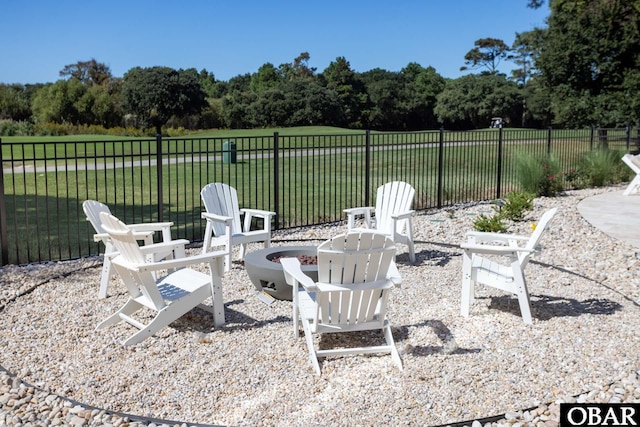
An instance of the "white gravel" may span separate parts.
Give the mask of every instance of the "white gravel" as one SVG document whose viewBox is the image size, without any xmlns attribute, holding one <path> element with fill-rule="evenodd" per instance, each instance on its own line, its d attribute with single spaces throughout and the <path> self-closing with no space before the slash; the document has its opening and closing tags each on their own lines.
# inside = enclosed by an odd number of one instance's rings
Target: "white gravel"
<svg viewBox="0 0 640 427">
<path fill-rule="evenodd" d="M 494 424 L 557 425 L 558 403 L 566 401 L 640 402 L 640 342 L 636 328 L 640 321 L 640 262 L 633 247 L 615 240 L 589 225 L 576 210 L 580 200 L 618 187 L 572 191 L 556 198 L 538 198 L 524 221 L 512 224 L 509 231 L 529 235 L 531 223 L 550 207 L 561 208 L 542 242 L 544 251 L 526 268 L 534 320 L 533 326 L 523 324 L 515 297 L 490 289 L 479 289 L 469 319 L 460 316 L 461 242 L 479 213 L 492 213 L 489 203 L 416 214 L 414 223 L 417 263 L 410 266 L 405 247 L 399 246 L 398 266 L 405 282 L 391 293 L 389 316 L 405 370 L 399 371 L 388 356 L 357 356 L 328 359 L 322 363 L 322 376 L 314 375 L 303 337 L 293 338 L 290 301 L 277 301 L 269 306 L 258 300 L 242 265 L 237 262 L 223 280 L 227 325 L 214 330 L 210 313 L 197 309 L 139 345 L 125 348 L 118 343 L 132 333 L 131 327 L 122 324 L 95 332 L 95 326 L 127 300 L 123 286 L 113 278 L 109 299 L 97 300 L 101 262 L 99 258 L 18 267 L 9 265 L 0 270 L 0 365 L 13 374 L 0 373 L 0 425 L 154 425 L 150 422 L 109 412 L 203 424 L 287 426 L 336 425 L 439 425 L 499 416 Z M 275 232 L 273 245 L 314 244 L 346 230 L 345 224 Z M 64 397 L 99 409 L 78 406 Z M 337 341 L 330 337 L 321 339 L 328 344 Z"/>
</svg>

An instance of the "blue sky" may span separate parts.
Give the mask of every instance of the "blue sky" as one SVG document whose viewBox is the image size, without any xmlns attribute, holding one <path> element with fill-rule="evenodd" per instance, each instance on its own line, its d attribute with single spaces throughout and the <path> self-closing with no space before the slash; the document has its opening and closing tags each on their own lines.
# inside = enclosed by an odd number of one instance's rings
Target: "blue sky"
<svg viewBox="0 0 640 427">
<path fill-rule="evenodd" d="M 43 83 L 57 81 L 64 66 L 93 58 L 109 66 L 114 76 L 121 77 L 132 67 L 168 66 L 176 69 L 185 68 L 207 69 L 219 80 L 227 80 L 240 74 L 255 73 L 266 62 L 274 64 L 291 63 L 302 51 L 310 54 L 309 65 L 321 72 L 338 57 L 345 57 L 355 71 L 362 72 L 375 68 L 398 72 L 410 62 L 433 67 L 444 77 L 455 78 L 465 74 L 458 69 L 464 65 L 464 56 L 479 38 L 491 37 L 501 39 L 510 45 L 517 33 L 544 26 L 549 12 L 548 6 L 535 10 L 526 7 L 527 0 L 398 0 L 394 1 L 370 0 L 281 1 L 275 0 L 190 0 L 186 1 L 144 0 L 77 1 L 73 0 L 0 0 L 0 83 Z M 512 66 L 502 63 L 500 70 L 507 73 Z"/>
</svg>

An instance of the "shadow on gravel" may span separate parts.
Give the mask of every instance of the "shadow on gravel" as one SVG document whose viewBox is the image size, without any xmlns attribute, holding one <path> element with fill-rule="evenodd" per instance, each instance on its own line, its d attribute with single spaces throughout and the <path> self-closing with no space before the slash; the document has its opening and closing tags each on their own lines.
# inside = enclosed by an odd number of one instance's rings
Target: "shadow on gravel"
<svg viewBox="0 0 640 427">
<path fill-rule="evenodd" d="M 209 333 L 215 330 L 219 330 L 225 332 L 233 332 L 264 327 L 276 323 L 291 323 L 291 317 L 280 315 L 270 319 L 262 320 L 258 320 L 234 309 L 230 308 L 232 305 L 244 303 L 244 299 L 236 299 L 236 300 L 225 302 L 225 325 L 218 329 L 214 328 L 213 323 L 212 314 L 204 309 L 197 307 L 170 324 L 170 327 L 182 332 L 189 331 L 196 331 L 204 333 Z"/>
<path fill-rule="evenodd" d="M 477 348 L 471 349 L 459 348 L 451 331 L 441 320 L 426 320 L 417 324 L 408 326 L 402 326 L 394 329 L 394 335 L 399 343 L 409 337 L 409 328 L 414 328 L 427 327 L 431 328 L 441 341 L 443 345 L 437 346 L 432 345 L 426 346 L 412 346 L 405 351 L 416 356 L 427 356 L 436 354 L 457 355 L 479 353 L 481 350 Z"/>
<path fill-rule="evenodd" d="M 558 317 L 576 317 L 584 315 L 611 315 L 624 307 L 620 303 L 603 298 L 598 299 L 594 298 L 587 299 L 582 301 L 570 298 L 556 297 L 530 294 L 533 317 L 542 321 L 546 321 Z M 510 295 L 503 296 L 485 297 L 490 299 L 489 309 L 495 309 L 511 313 L 520 317 L 520 310 L 517 299 Z"/>
</svg>

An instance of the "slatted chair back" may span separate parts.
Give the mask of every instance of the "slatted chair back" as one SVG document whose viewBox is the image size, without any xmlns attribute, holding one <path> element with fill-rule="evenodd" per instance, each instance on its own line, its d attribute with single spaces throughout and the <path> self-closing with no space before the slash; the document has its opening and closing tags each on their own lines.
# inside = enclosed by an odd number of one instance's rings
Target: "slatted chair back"
<svg viewBox="0 0 640 427">
<path fill-rule="evenodd" d="M 335 237 L 321 244 L 318 248 L 318 282 L 314 281 L 302 271 L 298 258 L 283 258 L 281 261 L 287 282 L 293 287 L 293 313 L 294 335 L 297 339 L 299 332 L 299 323 L 303 326 L 310 359 L 317 374 L 321 373 L 318 357 L 380 353 L 389 353 L 397 367 L 402 369 L 402 363 L 394 343 L 390 323 L 386 316 L 389 293 L 399 278 L 399 274 L 395 267 L 395 245 L 391 238 L 375 231 L 364 230 L 350 232 Z M 382 330 L 385 341 L 384 345 L 342 346 L 335 348 L 319 348 L 312 337 L 313 334 L 366 331 L 364 330 Z"/>
<path fill-rule="evenodd" d="M 216 247 L 223 246 L 227 254 L 225 262 L 225 272 L 231 268 L 233 246 L 240 245 L 239 257 L 243 260 L 248 248 L 248 243 L 261 242 L 265 248 L 270 246 L 271 236 L 271 222 L 275 212 L 252 208 L 239 208 L 238 198 L 236 189 L 224 183 L 214 182 L 204 186 L 201 192 L 201 198 L 206 210 L 201 217 L 207 221 L 203 243 L 203 254 L 211 251 Z M 253 223 L 253 219 L 262 220 L 262 228 Z"/>
<path fill-rule="evenodd" d="M 381 328 L 384 321 L 389 289 L 380 289 L 381 284 L 386 281 L 390 266 L 395 257 L 395 246 L 390 238 L 381 234 L 372 232 L 344 234 L 333 238 L 320 245 L 318 249 L 318 283 L 335 285 L 335 289 L 316 293 L 317 323 L 319 327 L 342 327 L 348 329 L 371 322 L 378 322 Z"/>
<path fill-rule="evenodd" d="M 151 271 L 146 271 L 139 267 L 149 262 L 147 258 L 142 252 L 133 233 L 127 225 L 112 215 L 102 211 L 100 217 L 103 228 L 109 235 L 112 243 L 120 255 L 112 260 L 113 265 L 126 287 L 131 297 L 149 308 L 156 310 L 162 309 L 165 305 L 164 300 L 158 289 L 155 278 Z"/>
<path fill-rule="evenodd" d="M 538 248 L 541 238 L 550 225 L 552 220 L 557 212 L 558 208 L 554 208 L 545 212 L 538 222 L 535 224 L 535 228 L 528 241 L 525 246 L 525 249 L 534 250 Z M 520 261 L 521 269 L 525 268 L 534 252 L 520 252 L 518 256 Z"/>
<path fill-rule="evenodd" d="M 376 197 L 375 220 L 375 229 L 385 234 L 393 235 L 394 233 L 407 234 L 408 220 L 404 219 L 395 222 L 395 231 L 394 226 L 393 215 L 403 213 L 411 210 L 412 205 L 415 194 L 415 190 L 410 184 L 400 181 L 393 181 L 380 186 L 377 190 Z"/>
<path fill-rule="evenodd" d="M 100 216 L 101 212 L 105 212 L 108 214 L 112 214 L 108 206 L 100 202 L 93 200 L 87 200 L 83 202 L 83 210 L 86 216 L 88 221 L 90 222 L 97 234 L 101 234 L 106 233 L 103 228 Z"/>
<path fill-rule="evenodd" d="M 236 189 L 224 183 L 214 182 L 216 183 L 210 183 L 204 186 L 201 191 L 201 199 L 204 205 L 206 212 L 218 215 L 232 218 L 231 229 L 231 233 L 238 233 L 242 231 L 242 226 L 240 216 L 240 212 L 237 193 Z M 212 222 L 211 225 L 214 236 L 222 236 L 226 234 L 225 224 Z"/>
</svg>

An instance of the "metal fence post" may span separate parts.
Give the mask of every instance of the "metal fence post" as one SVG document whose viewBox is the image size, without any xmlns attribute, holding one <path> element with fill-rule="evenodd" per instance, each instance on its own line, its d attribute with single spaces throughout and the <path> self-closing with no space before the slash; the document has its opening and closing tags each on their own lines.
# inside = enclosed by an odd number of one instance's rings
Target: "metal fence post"
<svg viewBox="0 0 640 427">
<path fill-rule="evenodd" d="M 443 180 L 444 146 L 444 128 L 440 127 L 439 142 L 438 165 L 438 169 L 437 192 L 437 207 L 442 209 L 443 191 Z"/>
<path fill-rule="evenodd" d="M 591 128 L 590 137 L 590 151 L 594 150 L 593 149 L 594 141 L 594 127 L 592 124 Z"/>
<path fill-rule="evenodd" d="M 548 127 L 547 144 L 547 155 L 549 155 L 551 154 L 552 142 L 552 127 L 550 126 Z"/>
<path fill-rule="evenodd" d="M 4 180 L 4 170 L 0 175 L 0 232 L 1 258 L 3 267 L 9 263 L 8 251 L 7 230 L 7 223 L 6 218 L 7 214 L 6 209 L 5 193 Z M 2 141 L 0 137 L 0 164 L 4 164 L 4 160 L 1 147 Z"/>
<path fill-rule="evenodd" d="M 279 205 L 279 133 L 274 131 L 273 139 L 274 137 L 273 150 L 274 166 L 273 171 L 274 193 L 274 211 L 276 214 L 274 220 L 275 222 L 274 227 L 275 231 L 279 229 L 279 216 L 278 212 L 280 212 Z"/>
<path fill-rule="evenodd" d="M 630 152 L 631 134 L 631 126 L 628 124 L 626 124 L 626 152 L 628 153 Z"/>
<path fill-rule="evenodd" d="M 497 178 L 496 195 L 496 199 L 500 199 L 501 195 L 502 166 L 503 156 L 503 129 L 501 126 L 499 129 L 498 153 L 497 166 Z"/>
<path fill-rule="evenodd" d="M 158 222 L 164 222 L 163 205 L 163 163 L 162 140 L 162 135 L 158 133 L 156 136 L 156 160 L 157 182 L 158 206 Z"/>
<path fill-rule="evenodd" d="M 370 177 L 371 166 L 370 161 L 370 130 L 367 129 L 365 135 L 365 192 L 364 190 L 365 195 L 364 206 L 370 206 L 369 202 L 370 198 L 370 184 L 371 186 Z"/>
</svg>

